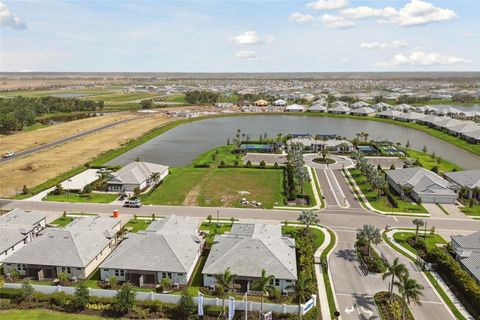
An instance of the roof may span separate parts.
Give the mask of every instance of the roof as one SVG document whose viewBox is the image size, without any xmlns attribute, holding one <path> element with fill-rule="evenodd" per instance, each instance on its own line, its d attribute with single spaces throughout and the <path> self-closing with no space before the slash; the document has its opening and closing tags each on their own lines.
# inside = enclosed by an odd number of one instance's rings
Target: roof
<svg viewBox="0 0 480 320">
<path fill-rule="evenodd" d="M 377 113 L 377 117 L 378 115 L 387 116 L 396 117 L 401 115 L 404 114 L 400 111 L 396 110 L 386 110 L 379 113 Z"/>
<path fill-rule="evenodd" d="M 463 187 L 466 187 L 472 189 L 476 187 L 480 187 L 480 170 L 468 170 L 470 171 L 466 171 L 448 172 L 444 175 L 459 185 Z"/>
<path fill-rule="evenodd" d="M 473 253 L 468 257 L 461 259 L 460 262 L 464 267 L 466 269 L 472 274 L 474 278 L 476 278 L 477 282 L 480 282 L 480 253 Z"/>
<path fill-rule="evenodd" d="M 202 272 L 204 274 L 219 274 L 230 268 L 231 272 L 238 276 L 258 278 L 263 268 L 269 274 L 278 279 L 297 280 L 297 271 L 295 249 L 295 242 L 293 239 L 281 236 L 281 230 L 280 226 L 276 226 L 260 224 L 240 224 L 237 226 L 233 225 L 231 234 L 219 235 L 215 237 L 213 245 Z"/>
<path fill-rule="evenodd" d="M 476 250 L 480 250 L 480 231 L 478 231 L 466 236 L 459 235 L 455 236 L 451 236 L 452 241 L 454 241 L 457 245 L 463 249 Z"/>
<path fill-rule="evenodd" d="M 326 111 L 327 109 L 324 105 L 320 104 L 316 104 L 312 105 L 308 110 L 311 111 Z"/>
<path fill-rule="evenodd" d="M 397 118 L 401 119 L 412 120 L 420 119 L 425 118 L 425 115 L 423 113 L 411 112 L 407 112 L 409 113 L 404 113 L 398 116 Z"/>
<path fill-rule="evenodd" d="M 172 215 L 160 220 L 156 220 L 151 223 L 147 229 L 147 231 L 155 232 L 165 234 L 193 234 L 191 235 L 197 234 L 198 228 L 201 223 L 200 220 L 188 217 L 183 217 Z"/>
<path fill-rule="evenodd" d="M 472 138 L 479 140 L 480 140 L 480 128 L 479 130 L 463 133 L 463 135 L 467 137 Z"/>
<path fill-rule="evenodd" d="M 27 212 L 21 209 L 16 208 L 0 216 L 0 227 L 4 226 L 15 227 L 29 227 L 33 226 L 37 224 L 47 217 L 45 215 L 37 211 Z"/>
<path fill-rule="evenodd" d="M 375 113 L 375 110 L 373 108 L 369 107 L 361 107 L 356 109 L 355 109 L 350 112 L 353 114 L 370 114 Z"/>
<path fill-rule="evenodd" d="M 433 172 L 420 167 L 413 167 L 411 168 L 391 170 L 386 171 L 386 175 L 390 177 L 396 183 L 402 186 L 410 185 L 417 194 L 430 194 L 457 195 L 453 191 L 447 188 L 452 184 Z"/>
<path fill-rule="evenodd" d="M 350 108 L 344 105 L 340 105 L 329 109 L 330 113 L 331 111 L 338 112 L 347 112 L 351 110 Z"/>
<path fill-rule="evenodd" d="M 297 110 L 304 110 L 304 106 L 302 105 L 297 104 L 293 104 L 288 106 L 287 105 L 286 110 L 292 110 L 290 109 Z"/>
<path fill-rule="evenodd" d="M 480 126 L 474 122 L 472 121 L 463 121 L 463 122 L 453 126 L 449 127 L 449 130 L 459 133 L 462 133 L 475 131 L 480 130 Z"/>
<path fill-rule="evenodd" d="M 0 228 L 0 254 L 4 252 L 16 244 L 24 240 L 26 237 L 25 233 L 23 233 L 21 229 L 17 228 Z"/>
<path fill-rule="evenodd" d="M 45 228 L 39 235 L 33 239 L 31 243 L 4 260 L 7 263 L 33 264 L 40 265 L 82 267 L 86 267 L 110 242 L 112 237 L 115 232 L 114 228 L 121 222 L 116 219 L 103 217 L 94 216 L 88 217 L 77 218 L 65 228 Z"/>
<path fill-rule="evenodd" d="M 153 173 L 157 173 L 161 174 L 169 169 L 169 167 L 163 165 L 145 162 L 132 162 L 122 168 L 116 172 L 111 174 L 112 178 L 109 182 L 110 183 L 136 184 L 140 184 L 150 178 Z"/>
<path fill-rule="evenodd" d="M 356 108 L 358 108 L 370 106 L 370 104 L 363 101 L 360 101 L 356 102 L 352 104 L 352 108 L 358 109 Z"/>
</svg>

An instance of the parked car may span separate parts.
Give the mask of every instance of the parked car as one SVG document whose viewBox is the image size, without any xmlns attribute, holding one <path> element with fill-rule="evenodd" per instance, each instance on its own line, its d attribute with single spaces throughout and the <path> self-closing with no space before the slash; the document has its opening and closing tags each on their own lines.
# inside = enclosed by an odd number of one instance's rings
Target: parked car
<svg viewBox="0 0 480 320">
<path fill-rule="evenodd" d="M 124 206 L 125 207 L 140 208 L 142 205 L 141 201 L 137 199 L 135 200 L 129 200 L 125 201 Z"/>
<path fill-rule="evenodd" d="M 110 173 L 111 171 L 110 169 L 106 168 L 100 168 L 98 171 L 97 169 L 97 173 Z"/>
<path fill-rule="evenodd" d="M 9 158 L 15 156 L 15 152 L 9 151 L 10 152 L 6 152 L 3 156 L 3 158 Z"/>
</svg>

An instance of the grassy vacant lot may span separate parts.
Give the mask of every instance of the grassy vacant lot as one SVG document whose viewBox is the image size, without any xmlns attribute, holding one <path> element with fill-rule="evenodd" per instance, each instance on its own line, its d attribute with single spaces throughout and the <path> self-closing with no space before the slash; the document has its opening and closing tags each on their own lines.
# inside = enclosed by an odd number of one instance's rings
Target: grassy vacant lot
<svg viewBox="0 0 480 320">
<path fill-rule="evenodd" d="M 42 320 L 46 319 L 51 320 L 78 320 L 101 319 L 106 319 L 98 317 L 87 315 L 72 314 L 61 312 L 52 311 L 46 310 L 9 310 L 5 311 L 0 311 L 0 318 L 3 320 Z"/>
<path fill-rule="evenodd" d="M 408 157 L 416 158 L 420 162 L 421 166 L 428 170 L 430 170 L 436 166 L 439 168 L 439 172 L 444 172 L 459 171 L 464 170 L 457 165 L 446 160 L 442 159 L 440 163 L 433 159 L 431 155 L 423 152 L 409 149 L 408 152 Z"/>
<path fill-rule="evenodd" d="M 188 205 L 240 207 L 239 201 L 243 198 L 262 202 L 262 207 L 267 208 L 271 208 L 275 203 L 282 204 L 283 200 L 283 171 L 278 169 L 229 168 L 196 168 L 187 167 L 183 168 L 172 168 L 171 174 L 166 178 L 160 186 L 149 195 L 142 197 L 143 203 L 148 204 Z M 240 191 L 248 192 L 250 194 L 241 194 Z"/>
<path fill-rule="evenodd" d="M 29 189 L 40 184 L 50 179 L 56 179 L 49 184 L 43 186 L 47 187 L 57 184 L 76 173 L 85 170 L 84 164 L 91 160 L 96 155 L 109 150 L 118 148 L 125 144 L 132 139 L 137 138 L 151 129 L 159 126 L 168 120 L 160 116 L 150 116 L 152 117 L 141 118 L 133 120 L 85 137 L 61 145 L 35 154 L 10 161 L 2 165 L 0 169 L 0 196 L 12 196 L 22 191 L 22 187 L 26 184 Z M 37 188 L 33 190 L 37 192 L 45 189 Z M 65 177 L 67 171 L 71 171 Z"/>
<path fill-rule="evenodd" d="M 85 202 L 94 203 L 109 203 L 115 200 L 119 196 L 116 194 L 96 193 L 92 193 L 88 196 L 81 196 L 76 193 L 69 193 L 71 194 L 55 195 L 48 195 L 42 200 L 46 201 L 67 202 L 72 202 L 87 203 Z"/>
<path fill-rule="evenodd" d="M 480 205 L 474 205 L 473 207 L 469 207 L 468 205 L 464 207 L 462 207 L 459 209 L 467 215 L 476 216 L 480 217 Z"/>
<path fill-rule="evenodd" d="M 424 213 L 428 213 L 423 206 L 417 204 L 402 200 L 399 196 L 395 195 L 398 204 L 398 208 L 394 208 L 390 203 L 387 198 L 382 194 L 379 198 L 377 191 L 375 191 L 371 183 L 359 170 L 355 169 L 350 169 L 351 174 L 358 186 L 369 202 L 375 209 L 387 212 L 401 212 Z M 396 191 L 392 191 L 392 193 Z"/>
<path fill-rule="evenodd" d="M 415 232 L 398 232 L 394 234 L 394 240 L 399 244 L 408 250 L 416 255 L 418 254 L 416 249 L 411 246 L 408 241 L 415 238 Z M 436 234 L 430 234 L 427 229 L 427 233 L 425 237 L 423 233 L 419 234 L 419 239 L 425 239 L 425 243 L 428 250 L 431 250 L 435 248 L 439 245 L 443 245 L 448 243 L 440 235 Z"/>
</svg>

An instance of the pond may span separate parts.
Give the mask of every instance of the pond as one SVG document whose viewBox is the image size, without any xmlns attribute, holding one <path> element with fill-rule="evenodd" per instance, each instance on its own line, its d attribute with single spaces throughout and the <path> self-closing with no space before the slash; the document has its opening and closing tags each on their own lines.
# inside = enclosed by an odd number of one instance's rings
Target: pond
<svg viewBox="0 0 480 320">
<path fill-rule="evenodd" d="M 338 118 L 303 116 L 271 115 L 260 115 L 256 116 L 240 116 L 206 119 L 180 125 L 110 161 L 108 165 L 124 165 L 133 161 L 138 157 L 142 161 L 158 163 L 178 167 L 188 164 L 200 154 L 215 147 L 225 145 L 229 137 L 231 141 L 239 128 L 253 140 L 258 140 L 259 136 L 267 133 L 267 137 L 275 137 L 280 133 L 284 135 L 291 133 L 332 134 L 353 138 L 360 132 L 365 132 L 369 134 L 368 139 L 381 140 L 388 140 L 395 143 L 399 141 L 403 145 L 410 140 L 410 148 L 421 150 L 426 145 L 429 153 L 435 151 L 436 155 L 455 163 L 466 169 L 480 169 L 480 157 L 453 145 L 418 130 L 386 123 L 345 118 Z"/>
</svg>

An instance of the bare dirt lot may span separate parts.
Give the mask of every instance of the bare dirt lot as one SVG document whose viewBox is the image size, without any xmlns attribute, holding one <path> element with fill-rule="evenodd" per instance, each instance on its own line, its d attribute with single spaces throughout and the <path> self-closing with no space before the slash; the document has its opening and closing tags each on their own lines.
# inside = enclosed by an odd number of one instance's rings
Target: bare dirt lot
<svg viewBox="0 0 480 320">
<path fill-rule="evenodd" d="M 0 165 L 0 196 L 12 196 L 22 191 L 23 185 L 32 187 L 57 176 L 62 173 L 84 164 L 102 152 L 120 147 L 124 143 L 141 135 L 151 129 L 161 125 L 170 119 L 164 117 L 155 115 L 150 117 L 136 119 L 101 131 L 45 151 L 40 152 L 30 156 L 13 160 Z"/>
<path fill-rule="evenodd" d="M 22 132 L 11 135 L 0 135 L 0 154 L 10 151 L 18 152 L 24 150 L 41 145 L 70 136 L 77 134 L 84 131 L 112 123 L 118 121 L 126 119 L 132 119 L 139 116 L 132 113 L 124 113 L 122 114 L 112 114 L 73 121 L 55 125 L 48 127 L 26 132 Z"/>
</svg>

